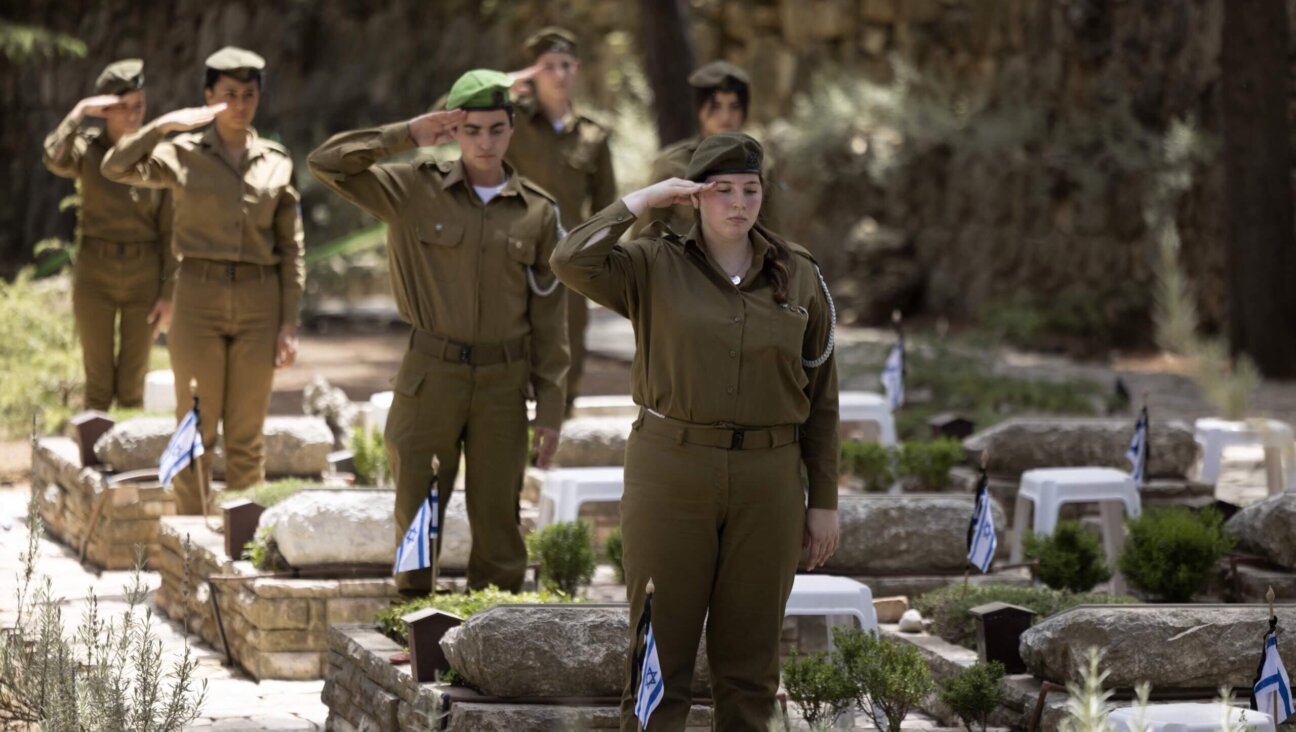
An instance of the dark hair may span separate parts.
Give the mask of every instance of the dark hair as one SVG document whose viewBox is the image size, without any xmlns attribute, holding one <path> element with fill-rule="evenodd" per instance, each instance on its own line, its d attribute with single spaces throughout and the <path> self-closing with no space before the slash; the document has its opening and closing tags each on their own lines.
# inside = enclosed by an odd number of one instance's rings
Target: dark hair
<svg viewBox="0 0 1296 732">
<path fill-rule="evenodd" d="M 753 228 L 770 242 L 771 250 L 764 262 L 762 270 L 770 281 L 774 300 L 780 305 L 788 303 L 788 288 L 790 277 L 791 250 L 786 240 L 761 223 L 759 217 Z M 701 209 L 694 209 L 695 219 L 700 232 L 701 226 Z M 769 189 L 762 174 L 759 178 L 763 192 Z"/>
<path fill-rule="evenodd" d="M 208 90 L 213 89 L 221 76 L 227 76 L 238 81 L 246 83 L 252 81 L 257 81 L 258 91 L 264 86 L 262 70 L 252 69 L 245 69 L 243 74 L 247 78 L 239 78 L 239 76 L 229 71 L 206 68 L 203 89 Z"/>
<path fill-rule="evenodd" d="M 694 88 L 694 104 L 695 116 L 700 113 L 715 100 L 716 96 L 721 93 L 734 93 L 737 97 L 745 119 L 748 115 L 750 96 L 749 85 L 731 76 L 727 76 L 720 84 L 712 87 Z"/>
</svg>

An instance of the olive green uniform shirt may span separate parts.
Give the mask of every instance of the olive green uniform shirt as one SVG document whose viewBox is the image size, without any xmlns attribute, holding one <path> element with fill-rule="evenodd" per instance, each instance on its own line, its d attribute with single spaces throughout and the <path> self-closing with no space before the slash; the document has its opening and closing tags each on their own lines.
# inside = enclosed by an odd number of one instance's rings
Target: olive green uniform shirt
<svg viewBox="0 0 1296 732">
<path fill-rule="evenodd" d="M 689 163 L 703 138 L 694 136 L 668 146 L 662 150 L 653 162 L 648 183 L 655 183 L 672 178 L 686 178 Z M 631 237 L 638 237 L 650 223 L 659 221 L 667 225 L 672 231 L 681 234 L 689 231 L 695 224 L 695 209 L 686 205 L 676 205 L 666 208 L 654 208 L 644 213 L 631 229 Z M 774 231 L 780 231 L 776 205 L 776 179 L 772 173 L 775 169 L 767 151 L 764 156 L 763 194 L 759 222 Z"/>
<path fill-rule="evenodd" d="M 183 133 L 168 140 L 156 122 L 123 139 L 104 158 L 101 169 L 107 178 L 132 185 L 170 189 L 175 199 L 174 250 L 179 257 L 272 266 L 278 264 L 281 296 L 281 325 L 296 324 L 305 280 L 303 257 L 304 238 L 299 195 L 293 184 L 293 163 L 286 149 L 251 132 L 243 159 L 236 163 L 228 158 L 213 126 L 204 131 Z"/>
<path fill-rule="evenodd" d="M 584 114 L 571 110 L 565 119 L 562 131 L 556 130 L 534 99 L 525 99 L 518 105 L 514 132 L 506 158 L 523 176 L 540 186 L 554 197 L 559 205 L 562 225 L 566 228 L 574 227 L 594 212 L 611 204 L 617 199 L 616 181 L 608 142 L 609 134 L 607 126 Z"/>
<path fill-rule="evenodd" d="M 177 263 L 171 245 L 172 215 L 171 195 L 167 192 L 121 184 L 105 178 L 100 169 L 102 160 L 111 148 L 106 135 L 100 129 L 82 129 L 78 118 L 70 115 L 44 140 L 44 165 L 55 175 L 80 180 L 80 224 L 82 236 L 116 244 L 156 242 L 161 266 L 161 299 L 171 299 Z"/>
<path fill-rule="evenodd" d="M 400 314 L 413 326 L 464 344 L 510 341 L 530 337 L 530 379 L 537 403 L 536 423 L 556 429 L 561 425 L 565 406 L 565 380 L 569 357 L 566 339 L 565 294 L 560 286 L 541 296 L 557 283 L 548 262 L 559 236 L 555 202 L 546 193 L 505 165 L 508 181 L 500 193 L 484 205 L 471 186 L 460 161 L 440 162 L 425 156 L 412 161 L 379 163 L 382 158 L 415 148 L 405 121 L 381 127 L 336 134 L 308 157 L 309 169 L 320 181 L 388 224 L 387 247 L 394 293 Z"/>
<path fill-rule="evenodd" d="M 816 266 L 807 251 L 792 244 L 787 304 L 776 304 L 763 265 L 773 246 L 758 230 L 752 230 L 753 263 L 738 285 L 734 285 L 709 255 L 696 228 L 683 237 L 672 233 L 634 238 L 620 245 L 617 240 L 636 219 L 621 200 L 571 231 L 557 246 L 552 267 L 567 286 L 633 321 L 637 345 L 631 374 L 634 402 L 667 417 L 697 424 L 756 428 L 800 424 L 802 457 L 809 476 L 809 507 L 835 509 L 837 505 L 838 455 L 838 396 L 835 360 L 831 355 L 818 367 L 808 368 L 803 360 L 818 360 L 830 345 L 830 309 Z"/>
</svg>

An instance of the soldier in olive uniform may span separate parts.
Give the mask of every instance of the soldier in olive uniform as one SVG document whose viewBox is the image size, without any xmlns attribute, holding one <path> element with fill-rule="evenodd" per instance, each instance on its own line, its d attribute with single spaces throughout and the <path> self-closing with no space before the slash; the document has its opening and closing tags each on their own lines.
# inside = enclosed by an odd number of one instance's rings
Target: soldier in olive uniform
<svg viewBox="0 0 1296 732">
<path fill-rule="evenodd" d="M 611 127 L 572 104 L 572 91 L 580 65 L 575 34 L 562 28 L 550 27 L 539 31 L 526 42 L 525 49 L 534 65 L 513 76 L 515 88 L 532 92 L 520 98 L 514 135 L 509 147 L 508 158 L 520 174 L 544 188 L 558 201 L 563 228 L 574 227 L 588 215 L 611 204 L 616 199 L 616 183 L 608 141 Z M 566 394 L 569 406 L 577 396 L 585 355 L 585 334 L 588 322 L 588 303 L 583 296 L 567 293 L 568 333 L 571 355 Z"/>
<path fill-rule="evenodd" d="M 101 160 L 117 140 L 140 129 L 146 108 L 142 60 L 128 59 L 107 65 L 94 84 L 96 96 L 81 100 L 44 142 L 44 163 L 53 174 L 78 180 L 81 195 L 80 216 L 81 241 L 74 265 L 73 304 L 77 329 L 81 339 L 86 380 L 85 404 L 88 409 L 108 410 L 114 401 L 121 407 L 141 407 L 150 347 L 156 333 L 168 326 L 176 262 L 171 249 L 172 212 L 170 195 L 165 191 L 145 189 L 109 181 L 100 173 Z M 104 118 L 103 129 L 83 129 L 81 125 L 85 117 Z"/>
<path fill-rule="evenodd" d="M 761 146 L 745 134 L 720 132 L 701 142 L 683 179 L 673 178 L 632 193 L 573 230 L 559 243 L 552 265 L 564 284 L 632 320 L 637 341 L 632 373 L 633 397 L 642 408 L 627 447 L 621 516 L 632 628 L 637 627 L 650 578 L 655 585 L 652 620 L 664 685 L 662 701 L 650 719 L 649 730 L 682 730 L 689 709 L 693 666 L 704 619 L 715 704 L 714 728 L 724 730 L 765 730 L 773 713 L 779 680 L 779 645 L 784 609 L 801 551 L 807 548 L 809 568 L 823 564 L 837 546 L 838 396 L 833 351 L 834 312 L 828 291 L 812 255 L 756 222 L 762 203 Z M 651 209 L 672 205 L 697 206 L 699 223 L 684 236 L 667 231 L 617 244 L 622 233 Z M 636 689 L 628 681 L 622 705 L 622 730 L 639 730 L 634 714 Z"/>
<path fill-rule="evenodd" d="M 565 294 L 547 265 L 560 233 L 554 199 L 504 162 L 514 127 L 507 74 L 477 69 L 464 74 L 451 88 L 445 110 L 380 127 L 337 134 L 309 156 L 310 171 L 323 183 L 388 225 L 388 252 L 394 292 L 401 315 L 411 324 L 410 345 L 395 379 L 395 397 L 383 432 L 397 490 L 395 512 L 397 543 L 420 507 L 432 476 L 432 456 L 439 457 L 439 484 L 444 492 L 454 485 L 461 453 L 465 457 L 467 510 L 473 539 L 468 569 L 468 585 L 475 590 L 492 584 L 513 592 L 521 588 L 527 558 L 518 523 L 518 503 L 527 456 L 527 395 L 536 397 L 535 442 L 540 467 L 547 467 L 556 448 L 563 415 L 567 364 Z M 382 161 L 394 154 L 451 140 L 458 141 L 462 158 L 444 163 L 424 155 L 410 162 Z M 410 594 L 431 591 L 429 570 L 398 574 L 398 587 Z M 443 516 L 450 497 L 443 492 L 439 505 Z"/>
<path fill-rule="evenodd" d="M 747 73 L 736 65 L 723 61 L 715 61 L 696 69 L 687 79 L 694 92 L 694 107 L 699 134 L 665 147 L 654 160 L 649 179 L 654 182 L 684 177 L 690 161 L 702 140 L 713 134 L 738 131 L 746 122 L 750 105 L 750 81 Z M 652 210 L 637 221 L 630 231 L 636 237 L 652 222 L 661 221 L 677 234 L 687 232 L 695 223 L 694 210 L 685 204 L 668 208 Z M 766 154 L 764 162 L 764 200 L 760 214 L 761 223 L 777 230 L 779 223 L 775 215 L 772 160 Z"/>
<path fill-rule="evenodd" d="M 209 471 L 219 421 L 223 426 L 227 486 L 231 489 L 244 489 L 264 480 L 263 424 L 268 411 L 275 367 L 289 367 L 296 359 L 298 309 L 304 286 L 303 229 L 291 157 L 283 146 L 259 136 L 252 126 L 262 89 L 265 60 L 250 51 L 227 46 L 206 59 L 205 106 L 173 111 L 118 142 L 101 165 L 106 177 L 132 185 L 170 189 L 175 201 L 174 247 L 181 260 L 169 343 L 179 414 L 191 407 L 190 379 L 196 379 L 202 409 L 203 469 Z M 205 511 L 193 473 L 182 470 L 175 482 L 178 514 L 196 514 Z M 164 139 L 168 132 L 193 130 L 213 122 L 209 129 Z"/>
</svg>

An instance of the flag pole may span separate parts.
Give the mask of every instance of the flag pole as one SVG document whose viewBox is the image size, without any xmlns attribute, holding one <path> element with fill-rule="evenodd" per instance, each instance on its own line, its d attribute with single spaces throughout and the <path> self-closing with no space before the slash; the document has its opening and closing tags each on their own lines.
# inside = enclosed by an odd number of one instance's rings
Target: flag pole
<svg viewBox="0 0 1296 732">
<path fill-rule="evenodd" d="M 1277 619 L 1275 609 L 1275 594 L 1271 584 L 1269 585 L 1265 596 L 1268 603 L 1270 625 L 1276 641 L 1276 631 Z M 1276 729 L 1278 722 L 1279 703 L 1278 692 L 1278 686 L 1276 683 L 1272 692 L 1271 690 L 1271 701 L 1273 713 L 1273 719 Z M 1267 655 L 1267 648 L 1268 638 L 1266 637 L 1265 641 L 1266 645 L 1263 653 Z M 1262 664 L 1264 656 L 1262 654 Z"/>
<path fill-rule="evenodd" d="M 980 509 L 978 503 L 978 496 L 981 483 L 981 478 L 985 476 L 988 466 L 988 450 L 982 450 L 980 458 L 981 471 L 982 475 L 978 477 L 977 490 L 974 494 L 974 519 Z M 965 567 L 965 573 L 963 587 L 963 595 L 965 598 L 969 588 L 971 563 L 970 556 Z M 988 478 L 987 480 L 987 501 L 988 499 Z"/>
<path fill-rule="evenodd" d="M 430 595 L 435 596 L 438 591 L 439 559 L 439 551 L 440 535 L 442 528 L 441 523 L 441 497 L 439 491 L 439 459 L 434 454 L 431 460 L 432 476 L 431 484 L 437 489 L 437 496 L 436 515 L 429 520 L 436 520 L 437 530 L 431 537 L 431 551 L 432 573 L 430 589 Z"/>
<path fill-rule="evenodd" d="M 195 472 L 199 490 L 204 525 L 210 530 L 219 533 L 223 533 L 223 526 L 213 527 L 210 523 L 207 477 L 206 471 L 201 465 L 201 456 L 190 459 L 190 469 Z M 195 426 L 196 438 L 201 441 L 202 418 L 196 378 L 191 378 L 189 384 L 192 396 L 192 408 L 196 417 Z M 190 449 L 192 454 L 192 445 Z"/>
</svg>

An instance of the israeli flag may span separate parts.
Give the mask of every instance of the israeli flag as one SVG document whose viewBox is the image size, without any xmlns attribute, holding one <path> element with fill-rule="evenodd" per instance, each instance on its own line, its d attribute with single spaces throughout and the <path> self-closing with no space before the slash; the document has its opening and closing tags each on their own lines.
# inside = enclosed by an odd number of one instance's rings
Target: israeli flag
<svg viewBox="0 0 1296 732">
<path fill-rule="evenodd" d="M 435 475 L 428 494 L 407 530 L 397 551 L 393 574 L 429 568 L 433 565 L 433 539 L 439 535 L 439 492 Z"/>
<path fill-rule="evenodd" d="M 1140 413 L 1126 456 L 1132 465 L 1131 476 L 1137 484 L 1143 484 L 1146 479 L 1146 473 L 1149 454 L 1148 437 L 1148 413 L 1145 406 Z"/>
<path fill-rule="evenodd" d="M 200 419 L 197 405 L 185 415 L 161 456 L 159 464 L 159 478 L 163 486 L 170 487 L 175 476 L 183 469 L 191 464 L 204 454 L 204 445 L 199 431 Z"/>
<path fill-rule="evenodd" d="M 971 528 L 968 550 L 968 561 L 979 569 L 983 574 L 989 571 L 997 549 L 997 539 L 987 485 L 987 480 L 983 471 L 982 481 L 978 488 L 975 508 Z"/>
<path fill-rule="evenodd" d="M 1277 726 L 1293 715 L 1293 704 L 1290 679 L 1279 656 L 1276 630 L 1271 630 L 1266 636 L 1259 672 L 1253 688 L 1252 708 L 1270 715 Z"/>
<path fill-rule="evenodd" d="M 899 337 L 888 355 L 880 379 L 885 391 L 888 404 L 893 412 L 904 404 L 904 346 L 903 337 Z"/>
<path fill-rule="evenodd" d="M 640 680 L 636 696 L 635 714 L 642 728 L 646 728 L 651 715 L 660 703 L 664 694 L 664 686 L 660 664 L 655 643 L 655 636 L 650 621 L 645 638 L 645 651 L 640 673 Z"/>
</svg>

